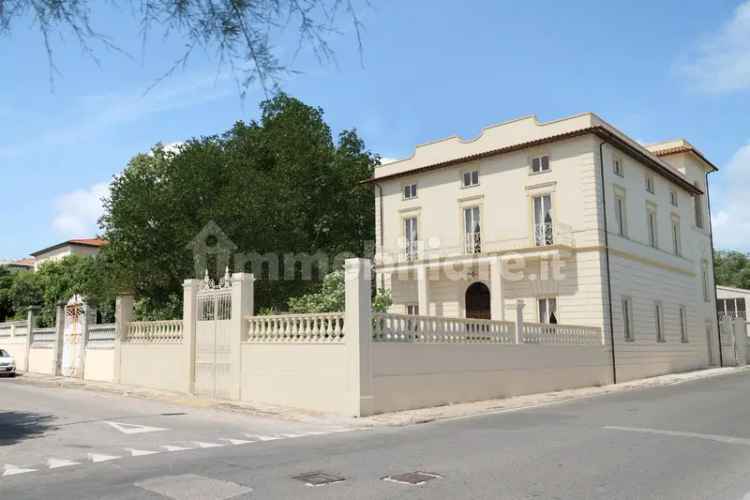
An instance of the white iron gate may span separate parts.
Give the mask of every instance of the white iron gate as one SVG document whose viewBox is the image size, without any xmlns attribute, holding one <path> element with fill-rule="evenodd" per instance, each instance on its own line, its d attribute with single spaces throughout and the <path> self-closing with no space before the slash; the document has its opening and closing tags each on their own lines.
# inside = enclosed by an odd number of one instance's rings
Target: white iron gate
<svg viewBox="0 0 750 500">
<path fill-rule="evenodd" d="M 232 309 L 232 298 L 231 279 L 227 276 L 216 285 L 206 277 L 201 288 L 197 294 L 196 349 L 196 358 L 195 391 L 198 396 L 217 399 L 231 399 L 232 369 L 231 323 Z"/>
</svg>

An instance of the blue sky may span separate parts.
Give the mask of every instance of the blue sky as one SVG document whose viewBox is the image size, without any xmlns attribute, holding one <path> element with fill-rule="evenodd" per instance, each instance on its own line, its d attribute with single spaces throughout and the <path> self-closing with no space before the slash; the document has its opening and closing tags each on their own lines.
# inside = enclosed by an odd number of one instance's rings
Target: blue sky
<svg viewBox="0 0 750 500">
<path fill-rule="evenodd" d="M 281 60 L 300 72 L 283 80 L 283 90 L 323 109 L 334 129 L 357 128 L 369 148 L 387 158 L 409 155 L 416 144 L 452 135 L 475 136 L 483 126 L 530 114 L 547 120 L 593 110 L 636 139 L 646 143 L 684 136 L 723 169 L 711 178 L 717 246 L 750 251 L 750 212 L 743 203 L 750 184 L 750 0 L 630 2 L 475 1 L 471 2 L 375 0 L 362 11 L 364 52 L 361 65 L 353 33 L 346 23 L 332 41 L 338 63 L 320 66 L 312 55 L 304 52 L 292 60 L 294 45 L 278 45 Z M 54 40 L 56 64 L 60 72 L 51 88 L 49 69 L 40 36 L 28 20 L 18 23 L 12 36 L 0 40 L 0 212 L 0 257 L 21 257 L 37 249 L 68 238 L 94 235 L 107 182 L 136 154 L 158 142 L 169 143 L 225 131 L 236 120 L 257 118 L 257 102 L 264 96 L 258 88 L 251 89 L 243 103 L 227 71 L 220 72 L 211 54 L 197 53 L 184 71 L 179 72 L 144 96 L 144 91 L 183 51 L 180 39 L 164 41 L 155 36 L 142 55 L 137 27 L 128 12 L 107 7 L 95 16 L 94 24 L 134 57 L 100 51 L 101 66 L 86 58 L 72 37 Z"/>
</svg>

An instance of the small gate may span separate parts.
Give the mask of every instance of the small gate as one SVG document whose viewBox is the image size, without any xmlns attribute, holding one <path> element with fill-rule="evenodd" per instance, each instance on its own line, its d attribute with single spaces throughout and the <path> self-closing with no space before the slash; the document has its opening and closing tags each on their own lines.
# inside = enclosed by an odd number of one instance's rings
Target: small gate
<svg viewBox="0 0 750 500">
<path fill-rule="evenodd" d="M 217 285 L 206 276 L 197 294 L 196 340 L 195 391 L 198 396 L 216 399 L 231 399 L 232 368 L 231 322 L 232 310 L 232 294 L 231 281 L 228 271 L 225 276 Z"/>
<path fill-rule="evenodd" d="M 62 356 L 61 363 L 61 375 L 68 377 L 78 377 L 81 366 L 81 347 L 83 326 L 82 322 L 85 311 L 85 307 L 79 296 L 75 295 L 69 300 L 64 309 L 65 315 Z"/>
</svg>

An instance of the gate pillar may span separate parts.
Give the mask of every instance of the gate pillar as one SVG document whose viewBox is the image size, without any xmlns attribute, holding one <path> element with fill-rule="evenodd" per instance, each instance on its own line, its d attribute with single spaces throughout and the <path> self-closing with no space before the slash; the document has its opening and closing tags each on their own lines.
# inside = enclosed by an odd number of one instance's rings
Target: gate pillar
<svg viewBox="0 0 750 500">
<path fill-rule="evenodd" d="M 242 374 L 242 342 L 245 338 L 245 317 L 254 315 L 254 275 L 245 273 L 234 273 L 231 278 L 232 288 L 231 337 L 230 336 L 232 362 L 231 367 L 232 384 L 230 398 L 234 400 L 241 400 Z"/>
<path fill-rule="evenodd" d="M 185 374 L 186 386 L 185 388 L 188 393 L 195 394 L 196 360 L 196 324 L 197 316 L 196 312 L 197 306 L 197 292 L 202 280 L 192 279 L 184 280 L 183 287 L 183 339 L 185 350 L 184 354 L 187 358 L 187 373 Z"/>
</svg>

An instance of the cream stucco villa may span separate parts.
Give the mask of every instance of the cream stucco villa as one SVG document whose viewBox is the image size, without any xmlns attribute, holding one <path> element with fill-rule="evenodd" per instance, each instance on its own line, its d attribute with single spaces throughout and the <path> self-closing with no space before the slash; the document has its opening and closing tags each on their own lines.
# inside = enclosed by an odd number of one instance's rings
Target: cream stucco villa
<svg viewBox="0 0 750 500">
<path fill-rule="evenodd" d="M 687 141 L 677 140 L 644 147 L 596 115 L 587 113 L 543 124 L 530 116 L 486 128 L 476 139 L 453 137 L 418 146 L 412 157 L 377 167 L 372 181 L 376 197 L 376 268 L 378 285 L 392 290 L 394 313 L 508 320 L 520 301 L 524 302 L 524 321 L 599 327 L 616 360 L 618 380 L 697 368 L 719 363 L 708 178 L 717 168 Z"/>
</svg>

